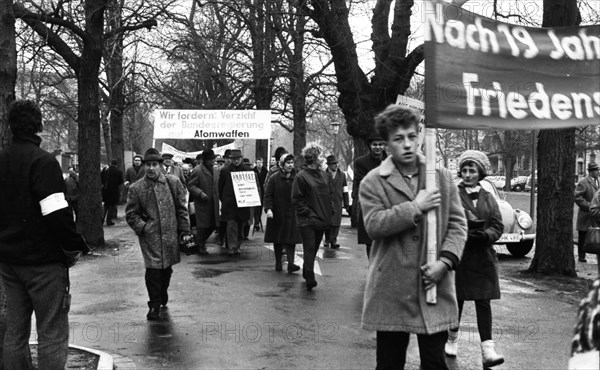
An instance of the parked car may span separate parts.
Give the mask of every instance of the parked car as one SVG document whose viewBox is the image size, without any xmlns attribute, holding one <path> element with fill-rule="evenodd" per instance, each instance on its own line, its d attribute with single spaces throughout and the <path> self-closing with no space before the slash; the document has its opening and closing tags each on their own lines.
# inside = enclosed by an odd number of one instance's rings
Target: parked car
<svg viewBox="0 0 600 370">
<path fill-rule="evenodd" d="M 505 181 L 505 176 L 489 176 L 485 178 L 491 183 L 498 189 L 503 189 L 505 185 L 506 179 Z"/>
<path fill-rule="evenodd" d="M 525 187 L 529 176 L 517 176 L 511 180 L 511 190 L 513 191 L 520 192 L 525 190 Z"/>
<path fill-rule="evenodd" d="M 536 237 L 535 226 L 531 217 L 524 211 L 519 209 L 515 209 L 505 200 L 501 198 L 496 186 L 486 178 L 480 181 L 482 188 L 492 194 L 498 203 L 502 217 L 504 228 L 502 236 L 495 244 L 504 244 L 512 255 L 518 257 L 524 256 L 530 252 L 532 248 Z"/>
<path fill-rule="evenodd" d="M 529 192 L 531 189 L 531 175 L 527 177 L 527 180 L 525 186 L 525 191 Z M 537 175 L 536 173 L 535 188 L 536 193 L 537 191 Z"/>
</svg>

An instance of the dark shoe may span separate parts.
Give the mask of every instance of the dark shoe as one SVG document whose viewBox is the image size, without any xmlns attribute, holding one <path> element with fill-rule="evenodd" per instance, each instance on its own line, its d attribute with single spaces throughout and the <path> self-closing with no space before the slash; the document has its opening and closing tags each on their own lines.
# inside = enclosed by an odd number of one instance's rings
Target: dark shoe
<svg viewBox="0 0 600 370">
<path fill-rule="evenodd" d="M 148 313 L 147 316 L 147 320 L 159 320 L 160 318 L 160 308 L 158 307 L 152 307 L 154 308 L 150 308 Z"/>
<path fill-rule="evenodd" d="M 587 260 L 584 258 L 579 258 L 578 261 L 583 263 L 587 263 Z"/>
<path fill-rule="evenodd" d="M 340 247 L 340 245 L 339 244 L 335 244 L 330 248 L 335 249 L 339 249 Z"/>
<path fill-rule="evenodd" d="M 287 270 L 290 274 L 300 270 L 300 267 L 298 265 L 292 264 L 293 265 L 288 265 L 288 266 Z"/>
<path fill-rule="evenodd" d="M 307 281 L 306 283 L 306 287 L 307 291 L 311 291 L 313 288 L 317 286 L 317 281 L 313 280 L 314 281 Z"/>
<path fill-rule="evenodd" d="M 107 222 L 106 226 L 107 225 L 108 226 L 112 226 L 116 224 L 113 222 Z"/>
<path fill-rule="evenodd" d="M 168 307 L 165 303 L 164 305 L 161 305 L 160 309 L 161 313 L 163 311 L 168 311 Z"/>
<path fill-rule="evenodd" d="M 325 248 L 329 248 L 330 244 L 327 242 L 325 242 L 323 246 Z"/>
<path fill-rule="evenodd" d="M 255 226 L 254 229 L 254 231 L 260 231 L 260 227 L 259 226 Z"/>
<path fill-rule="evenodd" d="M 238 249 L 236 250 L 235 250 L 232 252 L 236 255 L 241 255 L 241 251 Z"/>
<path fill-rule="evenodd" d="M 217 245 L 219 246 L 223 246 L 224 245 L 224 241 L 222 239 L 218 239 L 217 241 Z"/>
</svg>

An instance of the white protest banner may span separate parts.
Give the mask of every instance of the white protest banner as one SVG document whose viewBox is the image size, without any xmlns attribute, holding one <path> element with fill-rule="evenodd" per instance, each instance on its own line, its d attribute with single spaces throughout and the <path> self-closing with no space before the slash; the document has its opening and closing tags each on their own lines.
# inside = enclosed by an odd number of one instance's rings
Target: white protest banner
<svg viewBox="0 0 600 370">
<path fill-rule="evenodd" d="M 424 125 L 425 117 L 425 105 L 422 101 L 401 95 L 398 95 L 396 103 L 398 105 L 415 110 L 419 113 L 421 117 L 417 129 L 418 133 L 417 142 L 417 150 L 422 152 L 422 148 L 424 140 L 425 134 L 425 123 Z"/>
<path fill-rule="evenodd" d="M 190 152 L 184 152 L 179 150 L 172 146 L 165 143 L 163 143 L 161 152 L 162 154 L 169 153 L 173 155 L 173 160 L 176 162 L 181 162 L 186 158 L 190 158 L 195 159 L 197 155 L 202 153 L 202 151 Z"/>
<path fill-rule="evenodd" d="M 499 22 L 481 16 L 440 0 L 428 0 L 426 4 L 425 16 L 427 23 L 425 37 L 425 87 L 428 128 L 524 130 L 543 129 L 558 129 L 577 126 L 596 125 L 600 124 L 600 26 L 549 28 L 533 28 Z"/>
<path fill-rule="evenodd" d="M 231 172 L 231 176 L 233 184 L 234 192 L 237 204 L 239 208 L 247 207 L 260 206 L 261 204 L 255 172 L 251 171 L 240 171 L 236 172 Z"/>
<path fill-rule="evenodd" d="M 154 139 L 269 139 L 271 135 L 271 112 L 267 110 L 170 110 L 160 109 L 155 111 L 154 118 Z"/>
</svg>

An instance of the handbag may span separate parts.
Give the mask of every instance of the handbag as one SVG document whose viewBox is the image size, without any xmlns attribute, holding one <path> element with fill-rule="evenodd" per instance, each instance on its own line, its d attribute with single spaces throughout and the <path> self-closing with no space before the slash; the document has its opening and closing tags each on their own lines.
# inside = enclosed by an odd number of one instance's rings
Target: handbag
<svg viewBox="0 0 600 370">
<path fill-rule="evenodd" d="M 583 248 L 584 253 L 588 253 L 600 255 L 600 227 L 589 227 L 586 234 L 585 242 Z"/>
</svg>

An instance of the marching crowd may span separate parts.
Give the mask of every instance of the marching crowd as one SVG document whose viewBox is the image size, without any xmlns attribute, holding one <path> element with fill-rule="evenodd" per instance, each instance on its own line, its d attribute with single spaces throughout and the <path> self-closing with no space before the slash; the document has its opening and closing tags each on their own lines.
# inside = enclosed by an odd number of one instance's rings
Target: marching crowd
<svg viewBox="0 0 600 370">
<path fill-rule="evenodd" d="M 376 369 L 404 369 L 410 333 L 417 334 L 422 369 L 447 369 L 445 356 L 457 356 L 460 320 L 465 302 L 474 300 L 484 368 L 504 363 L 504 358 L 495 351 L 492 335 L 492 300 L 500 298 L 497 258 L 493 246 L 504 230 L 496 200 L 479 183 L 489 173 L 490 164 L 485 153 L 469 149 L 459 156 L 459 184 L 447 169 L 435 169 L 435 188 L 425 189 L 425 160 L 417 150 L 418 113 L 392 104 L 374 118 L 376 134 L 369 138 L 370 153 L 356 159 L 352 195 L 358 220 L 358 243 L 366 245 L 369 262 L 362 313 L 362 328 L 377 331 Z M 138 236 L 145 264 L 145 280 L 149 298 L 147 320 L 158 320 L 168 303 L 168 290 L 174 265 L 180 262 L 180 244 L 190 244 L 192 226 L 195 222 L 198 255 L 207 253 L 206 240 L 216 230 L 219 242 L 232 257 L 238 255 L 252 223 L 259 229 L 263 211 L 267 220 L 263 241 L 274 244 L 276 271 L 282 271 L 284 250 L 289 274 L 301 270 L 294 262 L 296 244 L 302 243 L 304 262 L 301 272 L 309 291 L 317 287 L 313 263 L 324 236 L 326 247 L 337 248 L 342 208 L 349 209 L 346 174 L 337 168 L 337 159 L 315 143 L 308 143 L 298 158 L 278 147 L 268 171 L 258 159 L 253 170 L 238 149 L 228 151 L 221 159 L 210 149 L 203 151 L 194 164 L 174 165 L 171 155 L 150 148 L 122 175 L 114 162 L 102 172 L 104 209 L 103 218 L 109 226 L 115 221 L 118 198 L 113 189 L 123 184 L 127 189 L 126 222 Z M 66 364 L 68 344 L 69 270 L 79 256 L 88 252 L 87 242 L 77 233 L 70 206 L 77 208 L 77 175 L 71 170 L 65 182 L 58 161 L 39 147 L 42 122 L 40 109 L 32 101 L 15 101 L 9 108 L 8 120 L 13 137 L 12 145 L 0 153 L 0 236 L 0 274 L 6 294 L 7 326 L 1 362 L 6 369 L 32 368 L 28 344 L 32 313 L 37 314 L 38 360 L 48 369 L 62 369 Z M 236 200 L 232 173 L 252 170 L 263 207 L 240 207 Z M 578 327 L 580 336 L 573 348 L 598 348 L 598 336 Z M 427 263 L 426 234 L 436 233 L 436 261 Z M 434 230 L 428 230 L 424 214 L 435 211 L 438 223 Z M 437 304 L 428 304 L 425 293 L 435 285 L 437 292 Z M 589 297 L 597 306 L 597 283 L 595 295 Z"/>
</svg>

